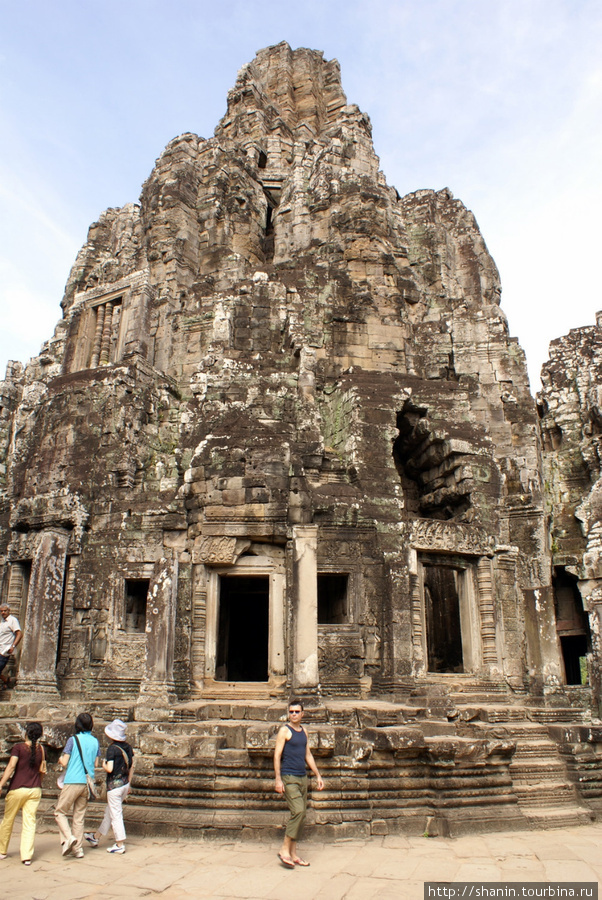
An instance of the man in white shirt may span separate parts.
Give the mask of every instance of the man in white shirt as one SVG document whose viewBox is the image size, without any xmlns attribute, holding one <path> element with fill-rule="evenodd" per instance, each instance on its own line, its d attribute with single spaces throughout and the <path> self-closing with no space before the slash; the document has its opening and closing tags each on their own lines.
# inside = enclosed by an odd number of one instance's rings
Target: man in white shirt
<svg viewBox="0 0 602 900">
<path fill-rule="evenodd" d="M 10 607 L 4 603 L 0 608 L 0 679 L 2 683 L 1 687 L 8 687 L 8 676 L 3 672 L 15 650 L 22 638 L 22 632 L 18 619 L 14 616 L 10 614 Z"/>
</svg>

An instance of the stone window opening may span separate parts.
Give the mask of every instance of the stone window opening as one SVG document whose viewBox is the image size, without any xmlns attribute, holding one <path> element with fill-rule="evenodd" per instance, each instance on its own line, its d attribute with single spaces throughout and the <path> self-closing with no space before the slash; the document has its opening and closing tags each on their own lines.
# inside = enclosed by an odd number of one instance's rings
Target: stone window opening
<svg viewBox="0 0 602 900">
<path fill-rule="evenodd" d="M 147 600 L 150 584 L 150 579 L 125 579 L 125 631 L 128 633 L 144 633 L 146 626 Z"/>
<path fill-rule="evenodd" d="M 263 151 L 259 151 L 258 159 L 257 164 L 259 169 L 265 169 L 267 166 L 267 154 Z"/>
<path fill-rule="evenodd" d="M 89 363 L 89 368 L 96 368 L 104 365 L 108 365 L 116 361 L 119 338 L 122 302 L 123 298 L 121 296 L 96 304 L 93 308 L 94 318 L 93 323 L 94 334 Z"/>
<path fill-rule="evenodd" d="M 565 684 L 570 685 L 585 685 L 589 683 L 587 660 L 588 655 L 591 651 L 591 635 L 587 613 L 584 610 L 577 578 L 569 573 L 564 566 L 555 566 L 553 583 L 557 631 L 565 675 Z"/>
<path fill-rule="evenodd" d="M 270 582 L 269 575 L 219 575 L 219 606 L 217 636 L 215 681 L 236 682 L 268 682 L 268 658 Z"/>
<path fill-rule="evenodd" d="M 318 574 L 318 625 L 337 625 L 349 623 L 350 619 L 349 611 L 348 588 L 349 574 L 327 573 Z"/>
<path fill-rule="evenodd" d="M 474 671 L 479 662 L 479 646 L 480 628 L 476 611 L 476 595 L 473 566 L 465 560 L 457 557 L 435 556 L 425 556 L 422 560 L 422 582 L 427 672 L 435 674 L 460 674 Z"/>
</svg>

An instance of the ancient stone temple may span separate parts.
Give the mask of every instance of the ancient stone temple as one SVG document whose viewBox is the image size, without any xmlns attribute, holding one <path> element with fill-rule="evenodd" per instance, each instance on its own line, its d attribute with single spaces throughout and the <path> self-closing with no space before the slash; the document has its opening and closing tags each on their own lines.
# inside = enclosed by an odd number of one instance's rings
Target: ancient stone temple
<svg viewBox="0 0 602 900">
<path fill-rule="evenodd" d="M 422 830 L 431 818 L 444 829 L 587 821 L 598 798 L 599 629 L 602 581 L 600 465 L 602 332 L 595 327 L 557 344 L 538 409 L 529 391 L 524 356 L 500 309 L 500 279 L 472 214 L 448 191 L 421 190 L 401 198 L 380 171 L 367 116 L 345 100 L 337 61 L 283 43 L 262 51 L 241 70 L 212 139 L 186 133 L 169 143 L 143 187 L 139 204 L 107 210 L 93 226 L 69 276 L 55 334 L 26 366 L 11 363 L 0 389 L 0 567 L 2 597 L 21 618 L 24 632 L 16 687 L 0 707 L 7 748 L 24 713 L 44 718 L 49 747 L 58 751 L 74 712 L 88 707 L 100 723 L 120 714 L 141 759 L 129 819 L 143 828 L 273 829 L 282 821 L 282 804 L 273 792 L 270 757 L 275 733 L 291 693 L 308 698 L 307 721 L 328 787 L 312 801 L 312 823 L 340 833 Z"/>
</svg>

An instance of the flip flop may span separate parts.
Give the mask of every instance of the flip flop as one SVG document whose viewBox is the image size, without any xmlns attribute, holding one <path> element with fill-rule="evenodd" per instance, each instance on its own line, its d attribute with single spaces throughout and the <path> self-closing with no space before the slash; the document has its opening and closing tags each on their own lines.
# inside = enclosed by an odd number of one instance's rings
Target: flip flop
<svg viewBox="0 0 602 900">
<path fill-rule="evenodd" d="M 295 864 L 299 866 L 306 867 L 310 866 L 310 863 L 301 858 L 298 858 L 293 860 L 294 864 Z"/>
<path fill-rule="evenodd" d="M 277 855 L 282 865 L 289 869 L 295 869 L 295 864 L 292 859 L 293 858 L 283 856 L 280 852 Z"/>
</svg>

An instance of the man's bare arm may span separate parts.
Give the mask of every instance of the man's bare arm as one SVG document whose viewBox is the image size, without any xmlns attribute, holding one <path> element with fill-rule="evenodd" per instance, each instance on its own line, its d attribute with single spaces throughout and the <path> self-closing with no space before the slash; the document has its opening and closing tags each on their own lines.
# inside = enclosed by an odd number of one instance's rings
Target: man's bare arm
<svg viewBox="0 0 602 900">
<path fill-rule="evenodd" d="M 17 646 L 18 646 L 22 639 L 23 634 L 21 630 L 17 630 L 14 634 L 15 636 L 13 646 L 9 649 L 8 654 L 12 654 Z"/>
<path fill-rule="evenodd" d="M 281 769 L 280 771 L 282 754 L 287 738 L 288 730 L 284 725 L 279 729 L 277 737 L 274 754 L 275 789 L 279 793 L 284 793 L 284 786 L 281 777 Z"/>
<path fill-rule="evenodd" d="M 318 790 L 322 790 L 324 787 L 324 783 L 316 764 L 312 753 L 310 749 L 309 742 L 309 738 L 306 747 L 306 752 L 305 757 L 306 763 L 308 767 L 316 777 L 316 781 Z"/>
</svg>

